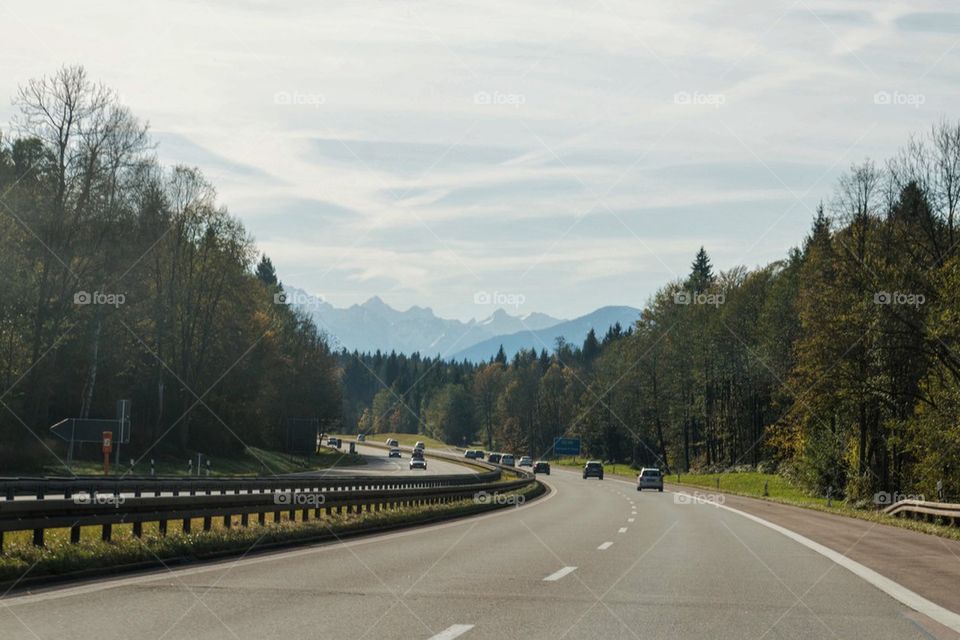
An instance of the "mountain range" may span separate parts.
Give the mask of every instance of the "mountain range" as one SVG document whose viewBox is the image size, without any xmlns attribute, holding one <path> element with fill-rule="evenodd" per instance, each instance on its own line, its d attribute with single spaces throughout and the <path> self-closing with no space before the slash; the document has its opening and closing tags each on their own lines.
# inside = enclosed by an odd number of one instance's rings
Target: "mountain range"
<svg viewBox="0 0 960 640">
<path fill-rule="evenodd" d="M 413 353 L 459 360 L 484 361 L 495 355 L 501 344 L 509 358 L 521 348 L 552 349 L 557 335 L 574 344 L 581 344 L 591 327 L 601 336 L 617 321 L 626 329 L 639 315 L 639 310 L 629 307 L 605 307 L 570 321 L 535 312 L 524 315 L 512 315 L 500 308 L 481 320 L 462 321 L 437 317 L 430 308 L 413 306 L 405 311 L 396 310 L 376 295 L 363 303 L 344 308 L 339 308 L 296 287 L 285 286 L 287 303 L 304 311 L 330 339 L 333 348 L 350 350 Z"/>
</svg>

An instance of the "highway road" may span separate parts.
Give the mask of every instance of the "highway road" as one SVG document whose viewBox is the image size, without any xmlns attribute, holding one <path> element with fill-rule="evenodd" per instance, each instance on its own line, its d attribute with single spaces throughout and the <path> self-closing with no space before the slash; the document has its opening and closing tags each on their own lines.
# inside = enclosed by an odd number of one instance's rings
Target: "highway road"
<svg viewBox="0 0 960 640">
<path fill-rule="evenodd" d="M 457 638 L 703 638 L 712 640 L 754 638 L 946 638 L 934 623 L 825 557 L 771 529 L 738 514 L 706 504 L 678 503 L 673 493 L 637 492 L 629 484 L 612 479 L 582 481 L 576 473 L 556 471 L 547 480 L 553 490 L 546 498 L 478 517 L 385 535 L 250 556 L 244 558 L 4 597 L 0 602 L 0 638 L 142 639 L 253 638 Z"/>
<path fill-rule="evenodd" d="M 428 459 L 427 470 L 409 470 L 410 452 L 408 447 L 402 448 L 402 459 L 387 457 L 387 450 L 362 444 L 357 444 L 356 451 L 365 458 L 366 464 L 362 465 L 338 467 L 312 472 L 303 472 L 296 475 L 382 475 L 386 474 L 423 475 L 439 475 L 460 474 L 470 471 L 462 465 L 429 457 L 429 451 L 427 455 Z M 341 451 L 348 451 L 349 443 L 345 439 Z"/>
</svg>

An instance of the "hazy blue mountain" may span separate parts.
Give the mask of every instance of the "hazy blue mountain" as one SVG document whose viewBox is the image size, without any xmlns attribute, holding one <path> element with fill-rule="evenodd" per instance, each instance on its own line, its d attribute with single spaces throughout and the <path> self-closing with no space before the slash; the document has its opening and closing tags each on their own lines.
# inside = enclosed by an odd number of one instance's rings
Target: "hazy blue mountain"
<svg viewBox="0 0 960 640">
<path fill-rule="evenodd" d="M 552 353 L 557 336 L 562 336 L 567 342 L 578 346 L 582 344 L 591 328 L 595 330 L 598 339 L 602 339 L 610 327 L 619 322 L 625 331 L 639 318 L 640 310 L 632 307 L 624 306 L 606 306 L 578 318 L 540 329 L 525 329 L 515 333 L 491 337 L 454 353 L 452 357 L 456 360 L 467 360 L 475 362 L 485 361 L 494 356 L 502 344 L 508 358 L 512 358 L 519 350 L 535 348 L 539 351 L 544 348 Z"/>
<path fill-rule="evenodd" d="M 498 308 L 487 318 L 465 322 L 437 317 L 430 308 L 414 306 L 403 312 L 395 309 L 376 296 L 359 305 L 338 308 L 295 287 L 285 286 L 288 303 L 306 312 L 327 335 L 336 349 L 344 347 L 349 350 L 370 351 L 380 350 L 387 352 L 393 350 L 404 353 L 418 352 L 424 355 L 449 357 L 453 353 L 497 335 L 514 333 L 526 329 L 541 330 L 565 321 L 540 313 L 514 316 Z"/>
</svg>

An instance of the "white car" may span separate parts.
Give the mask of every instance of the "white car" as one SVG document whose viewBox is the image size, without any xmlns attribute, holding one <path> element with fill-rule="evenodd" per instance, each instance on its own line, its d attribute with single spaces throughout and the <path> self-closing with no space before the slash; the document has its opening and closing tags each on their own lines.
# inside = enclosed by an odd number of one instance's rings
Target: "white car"
<svg viewBox="0 0 960 640">
<path fill-rule="evenodd" d="M 427 461 L 423 458 L 411 458 L 409 465 L 410 470 L 419 469 L 427 470 Z"/>
<path fill-rule="evenodd" d="M 530 456 L 522 456 L 519 461 L 517 467 L 533 467 L 533 461 Z"/>
<path fill-rule="evenodd" d="M 423 451 L 425 447 L 425 443 L 421 441 L 419 441 L 414 445 L 414 449 Z"/>
<path fill-rule="evenodd" d="M 515 466 L 515 457 L 511 454 L 503 454 L 500 460 L 500 464 L 508 466 Z"/>
</svg>

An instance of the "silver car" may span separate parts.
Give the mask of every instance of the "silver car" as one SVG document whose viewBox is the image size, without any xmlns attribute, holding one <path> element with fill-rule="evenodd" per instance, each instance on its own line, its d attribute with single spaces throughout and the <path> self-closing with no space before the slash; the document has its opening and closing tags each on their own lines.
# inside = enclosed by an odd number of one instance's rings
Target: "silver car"
<svg viewBox="0 0 960 640">
<path fill-rule="evenodd" d="M 663 476 L 658 468 L 643 468 L 637 478 L 637 491 L 644 489 L 656 489 L 661 492 L 663 491 Z"/>
</svg>

